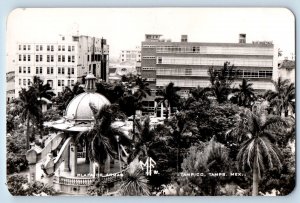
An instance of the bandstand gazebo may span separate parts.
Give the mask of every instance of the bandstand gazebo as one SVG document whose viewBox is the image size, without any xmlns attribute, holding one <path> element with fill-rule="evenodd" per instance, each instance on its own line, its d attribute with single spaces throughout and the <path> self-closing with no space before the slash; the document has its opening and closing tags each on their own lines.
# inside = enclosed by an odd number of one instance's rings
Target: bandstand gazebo
<svg viewBox="0 0 300 203">
<path fill-rule="evenodd" d="M 58 133 L 52 135 L 46 140 L 44 149 L 34 145 L 30 150 L 28 150 L 26 155 L 29 165 L 29 182 L 34 181 L 40 181 L 52 186 L 59 192 L 71 194 L 86 194 L 88 186 L 97 178 L 104 183 L 110 183 L 119 180 L 123 175 L 121 159 L 112 160 L 108 159 L 105 164 L 104 168 L 100 172 L 100 167 L 97 163 L 89 161 L 87 148 L 88 144 L 84 141 L 79 143 L 75 142 L 77 137 L 82 133 L 89 130 L 93 127 L 95 120 L 90 105 L 91 103 L 98 111 L 105 105 L 110 105 L 110 103 L 103 95 L 94 92 L 96 79 L 94 75 L 88 73 L 86 80 L 85 92 L 78 95 L 69 103 L 63 116 L 60 120 L 52 122 L 44 123 L 45 126 L 56 129 Z M 131 127 L 124 122 L 113 123 L 112 126 L 119 129 L 128 135 Z M 120 146 L 120 150 L 126 154 L 124 147 Z"/>
</svg>

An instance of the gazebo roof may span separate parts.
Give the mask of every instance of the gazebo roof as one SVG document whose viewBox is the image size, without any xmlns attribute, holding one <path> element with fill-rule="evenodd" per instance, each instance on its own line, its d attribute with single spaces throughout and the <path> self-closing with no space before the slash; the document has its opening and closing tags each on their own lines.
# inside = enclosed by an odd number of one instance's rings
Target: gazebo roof
<svg viewBox="0 0 300 203">
<path fill-rule="evenodd" d="M 98 93 L 94 93 L 90 92 L 86 93 L 86 92 L 80 94 L 73 99 L 67 106 L 65 118 L 69 120 L 73 120 L 77 122 L 80 121 L 89 121 L 94 120 L 93 115 L 93 113 L 90 107 L 90 103 L 94 106 L 95 106 L 97 110 L 99 110 L 105 105 L 110 105 L 110 102 L 102 95 Z"/>
</svg>

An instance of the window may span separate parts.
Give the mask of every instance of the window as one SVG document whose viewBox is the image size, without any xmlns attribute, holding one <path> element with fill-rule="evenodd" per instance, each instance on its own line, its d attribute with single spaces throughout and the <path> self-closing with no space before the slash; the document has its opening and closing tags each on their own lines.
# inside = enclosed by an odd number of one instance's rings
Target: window
<svg viewBox="0 0 300 203">
<path fill-rule="evenodd" d="M 28 50 L 31 50 L 31 45 L 28 45 Z"/>
<path fill-rule="evenodd" d="M 192 69 L 190 68 L 186 68 L 185 71 L 185 75 L 192 75 Z"/>
<path fill-rule="evenodd" d="M 22 73 L 22 68 L 23 67 L 19 66 L 19 73 Z"/>
<path fill-rule="evenodd" d="M 36 51 L 39 51 L 39 45 L 36 45 Z"/>
<path fill-rule="evenodd" d="M 61 62 L 61 55 L 58 55 L 58 62 Z"/>
<path fill-rule="evenodd" d="M 54 47 L 55 46 L 51 45 L 51 51 L 54 51 Z"/>
<path fill-rule="evenodd" d="M 65 70 L 63 66 L 62 69 L 62 74 L 65 74 L 65 71 L 63 70 Z"/>
<path fill-rule="evenodd" d="M 19 55 L 19 61 L 22 61 L 22 55 Z"/>
<path fill-rule="evenodd" d="M 43 50 L 43 46 L 41 44 L 40 46 L 40 51 L 42 51 Z"/>
<path fill-rule="evenodd" d="M 51 62 L 54 62 L 54 55 L 51 55 Z"/>
<path fill-rule="evenodd" d="M 65 45 L 62 45 L 62 51 L 65 51 Z"/>
<path fill-rule="evenodd" d="M 23 45 L 23 50 L 26 50 L 26 45 Z"/>
<path fill-rule="evenodd" d="M 40 62 L 44 61 L 43 60 L 43 56 L 41 54 L 40 56 Z"/>
<path fill-rule="evenodd" d="M 36 74 L 40 73 L 39 72 L 39 67 L 36 67 Z"/>
<path fill-rule="evenodd" d="M 71 62 L 71 57 L 72 56 L 68 55 L 68 62 Z"/>
<path fill-rule="evenodd" d="M 64 80 L 61 80 L 61 86 L 64 86 Z"/>
<path fill-rule="evenodd" d="M 65 55 L 62 55 L 62 62 L 65 62 Z"/>
<path fill-rule="evenodd" d="M 51 74 L 55 73 L 54 72 L 54 68 L 52 66 L 51 68 Z"/>
<path fill-rule="evenodd" d="M 58 67 L 58 74 L 61 74 L 61 67 Z"/>
<path fill-rule="evenodd" d="M 36 55 L 36 62 L 39 62 L 39 55 Z"/>
<path fill-rule="evenodd" d="M 47 80 L 47 84 L 49 84 L 52 89 L 53 86 L 53 80 Z"/>
<path fill-rule="evenodd" d="M 23 67 L 23 73 L 26 73 L 26 67 Z"/>
<path fill-rule="evenodd" d="M 19 85 L 21 85 L 21 79 L 19 79 Z"/>
<path fill-rule="evenodd" d="M 50 45 L 47 45 L 47 51 L 50 51 Z"/>
<path fill-rule="evenodd" d="M 47 67 L 47 74 L 50 74 L 50 67 Z"/>
<path fill-rule="evenodd" d="M 23 61 L 26 61 L 26 55 L 23 55 Z"/>
<path fill-rule="evenodd" d="M 29 68 L 28 66 L 28 72 L 30 75 L 31 70 L 30 66 Z"/>
<path fill-rule="evenodd" d="M 61 80 L 58 80 L 58 86 L 61 86 Z"/>
<path fill-rule="evenodd" d="M 27 57 L 28 61 L 31 61 L 31 59 L 30 55 L 27 56 L 28 58 Z"/>
<path fill-rule="evenodd" d="M 68 46 L 68 51 L 71 51 L 71 46 Z"/>
<path fill-rule="evenodd" d="M 58 51 L 61 51 L 61 45 L 58 45 Z"/>
<path fill-rule="evenodd" d="M 30 79 L 26 80 L 28 81 L 27 84 L 30 85 Z"/>
<path fill-rule="evenodd" d="M 50 55 L 47 55 L 47 62 L 50 62 Z"/>
<path fill-rule="evenodd" d="M 72 68 L 71 74 L 74 74 L 74 68 Z"/>
<path fill-rule="evenodd" d="M 158 61 L 157 62 L 158 64 L 162 64 L 162 58 L 160 57 L 158 57 Z"/>
<path fill-rule="evenodd" d="M 75 57 L 76 56 L 72 55 L 72 63 L 76 62 L 75 61 Z"/>
<path fill-rule="evenodd" d="M 68 80 L 67 83 L 68 86 L 70 86 L 70 80 Z"/>
<path fill-rule="evenodd" d="M 19 44 L 19 50 L 23 49 L 22 48 L 21 44 L 20 46 Z"/>
<path fill-rule="evenodd" d="M 23 79 L 23 85 L 26 86 L 26 79 Z"/>
<path fill-rule="evenodd" d="M 71 85 L 74 85 L 74 80 L 71 80 Z"/>
<path fill-rule="evenodd" d="M 40 68 L 40 74 L 42 74 L 42 70 L 43 70 L 41 66 Z"/>
<path fill-rule="evenodd" d="M 72 46 L 72 51 L 75 51 L 75 46 Z"/>
</svg>

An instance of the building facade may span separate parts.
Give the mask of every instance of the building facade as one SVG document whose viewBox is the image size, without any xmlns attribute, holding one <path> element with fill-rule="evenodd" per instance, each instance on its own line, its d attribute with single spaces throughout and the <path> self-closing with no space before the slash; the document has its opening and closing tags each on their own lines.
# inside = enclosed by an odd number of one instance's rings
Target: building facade
<svg viewBox="0 0 300 203">
<path fill-rule="evenodd" d="M 105 40 L 106 39 L 80 35 L 81 36 L 61 36 L 56 42 L 42 43 L 37 42 L 31 43 L 22 42 L 17 44 L 17 48 L 15 68 L 15 97 L 18 97 L 18 93 L 22 88 L 26 88 L 32 83 L 34 75 L 37 76 L 45 82 L 50 84 L 56 94 L 63 91 L 65 86 L 70 86 L 78 82 L 84 83 L 84 78 L 90 71 L 94 74 L 98 80 L 107 80 L 109 56 L 109 46 Z"/>
<path fill-rule="evenodd" d="M 149 83 L 152 83 L 152 87 L 161 87 L 166 86 L 170 81 L 183 89 L 197 87 L 197 86 L 204 87 L 209 86 L 209 79 L 208 70 L 210 67 L 221 68 L 227 60 L 233 66 L 240 72 L 239 79 L 245 78 L 250 79 L 253 84 L 253 88 L 258 90 L 271 89 L 272 85 L 271 80 L 278 77 L 277 68 L 277 50 L 271 42 L 260 42 L 246 43 L 245 35 L 241 35 L 238 43 L 209 43 L 187 42 L 187 35 L 183 35 L 181 42 L 173 42 L 160 40 L 160 35 L 146 35 L 146 40 L 142 44 L 142 77 L 147 79 Z"/>
<path fill-rule="evenodd" d="M 120 62 L 124 62 L 129 61 L 134 62 L 141 61 L 141 48 L 137 46 L 134 50 L 121 50 L 120 57 Z"/>
<path fill-rule="evenodd" d="M 232 85 L 238 87 L 243 78 L 250 79 L 254 89 L 259 90 L 272 89 L 273 87 L 271 80 L 278 78 L 278 66 L 277 61 L 278 51 L 272 42 L 260 41 L 250 43 L 246 43 L 246 34 L 240 34 L 237 43 L 214 43 L 188 42 L 188 35 L 181 35 L 181 42 L 172 42 L 169 40 L 161 40 L 161 35 L 157 34 L 146 34 L 145 39 L 142 43 L 141 76 L 147 79 L 154 93 L 157 88 L 162 88 L 171 82 L 180 87 L 181 89 L 179 93 L 182 96 L 187 96 L 190 89 L 198 86 L 202 87 L 206 87 L 210 85 L 208 70 L 211 67 L 219 69 L 223 66 L 225 62 L 230 62 L 231 65 L 234 65 L 239 72 L 239 77 Z M 152 107 L 155 93 L 151 97 L 147 98 L 151 104 L 147 105 Z"/>
</svg>

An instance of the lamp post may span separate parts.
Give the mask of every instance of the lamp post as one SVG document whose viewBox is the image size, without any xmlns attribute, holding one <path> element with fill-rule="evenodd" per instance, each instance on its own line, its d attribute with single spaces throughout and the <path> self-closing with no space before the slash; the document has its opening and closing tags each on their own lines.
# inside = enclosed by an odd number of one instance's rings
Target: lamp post
<svg viewBox="0 0 300 203">
<path fill-rule="evenodd" d="M 116 135 L 117 146 L 118 150 L 118 156 L 119 162 L 120 172 L 120 174 L 122 170 L 121 165 L 120 151 L 119 148 L 119 135 Z"/>
</svg>

